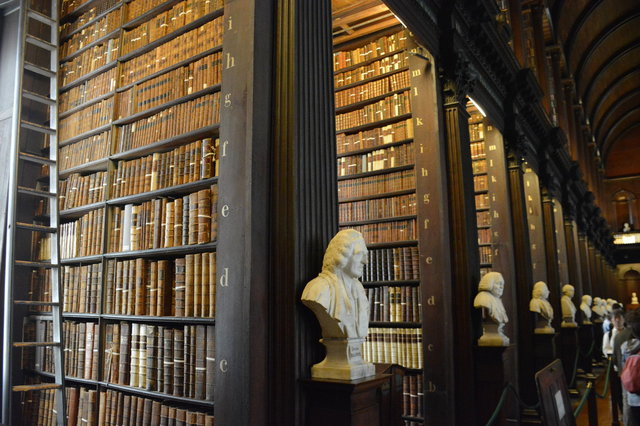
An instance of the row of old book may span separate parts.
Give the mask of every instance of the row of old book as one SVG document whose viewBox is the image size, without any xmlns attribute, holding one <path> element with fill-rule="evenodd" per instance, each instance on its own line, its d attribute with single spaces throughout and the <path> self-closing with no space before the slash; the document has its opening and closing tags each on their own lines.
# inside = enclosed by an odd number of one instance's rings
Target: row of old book
<svg viewBox="0 0 640 426">
<path fill-rule="evenodd" d="M 131 52 L 181 28 L 182 27 L 214 11 L 220 7 L 217 3 L 223 3 L 219 1 L 215 2 L 207 2 L 195 0 L 185 0 L 177 3 L 170 9 L 159 13 L 149 20 L 130 30 L 124 32 L 122 39 L 123 41 L 123 55 Z"/>
<path fill-rule="evenodd" d="M 365 154 L 341 157 L 337 159 L 337 169 L 338 176 L 349 176 L 354 174 L 363 173 L 414 164 L 415 162 L 415 152 L 413 143 L 408 143 L 402 145 L 379 149 L 369 152 Z"/>
<path fill-rule="evenodd" d="M 29 291 L 27 300 L 38 301 L 51 301 L 51 288 L 52 270 L 48 268 L 37 268 L 29 271 Z M 51 312 L 51 306 L 43 305 L 35 305 L 30 307 L 30 311 L 35 312 Z"/>
<path fill-rule="evenodd" d="M 118 0 L 104 0 L 93 3 L 91 8 L 81 14 L 73 21 L 64 19 L 69 12 L 68 7 L 77 7 L 70 5 L 81 3 L 77 0 L 63 0 L 61 7 L 61 21 L 59 27 L 60 34 L 59 36 L 61 39 L 67 37 L 72 33 L 79 30 L 100 15 L 117 5 Z"/>
<path fill-rule="evenodd" d="M 116 30 L 120 26 L 122 17 L 122 8 L 118 7 L 87 27 L 83 28 L 80 32 L 75 33 L 72 37 L 61 44 L 59 50 L 59 57 L 64 58 L 75 53 L 86 46 Z"/>
<path fill-rule="evenodd" d="M 217 156 L 219 140 L 207 138 L 186 144 L 167 152 L 157 153 L 133 160 L 123 160 L 116 163 L 115 171 L 111 175 L 110 199 L 136 194 L 158 190 L 214 177 L 218 175 L 218 165 Z"/>
<path fill-rule="evenodd" d="M 61 276 L 63 287 L 63 312 L 86 313 L 98 313 L 100 305 L 103 273 L 103 267 L 102 263 L 95 263 L 95 264 L 76 266 L 63 266 L 61 270 Z"/>
<path fill-rule="evenodd" d="M 336 73 L 334 75 L 334 87 L 337 89 L 341 87 L 353 84 L 372 78 L 386 74 L 408 66 L 408 55 L 405 51 L 381 59 L 354 69 Z"/>
<path fill-rule="evenodd" d="M 415 240 L 417 235 L 417 227 L 415 219 L 394 221 L 361 225 L 348 226 L 362 233 L 364 239 L 368 244 L 385 243 L 408 241 Z M 341 227 L 342 230 L 347 227 Z"/>
<path fill-rule="evenodd" d="M 338 71 L 344 68 L 356 65 L 363 62 L 383 56 L 406 47 L 407 34 L 403 31 L 386 36 L 381 37 L 355 49 L 334 52 L 333 56 L 334 64 L 333 71 Z"/>
<path fill-rule="evenodd" d="M 59 112 L 62 114 L 72 109 L 80 106 L 92 100 L 107 94 L 115 90 L 116 76 L 117 68 L 112 68 L 96 76 L 87 80 L 76 86 L 64 92 L 59 95 Z"/>
<path fill-rule="evenodd" d="M 370 321 L 379 322 L 422 322 L 420 292 L 418 287 L 400 286 L 381 286 L 379 287 L 371 287 L 365 289 L 370 306 Z"/>
<path fill-rule="evenodd" d="M 222 54 L 217 52 L 151 79 L 147 80 L 119 93 L 116 117 L 118 119 L 124 118 L 134 114 L 197 92 L 221 83 Z"/>
<path fill-rule="evenodd" d="M 480 246 L 479 249 L 479 260 L 480 264 L 488 265 L 492 263 L 493 250 L 491 246 Z"/>
<path fill-rule="evenodd" d="M 84 176 L 77 173 L 71 174 L 67 179 L 59 181 L 58 196 L 59 210 L 64 210 L 95 203 L 106 201 L 106 190 L 108 182 L 108 174 L 106 171 Z"/>
<path fill-rule="evenodd" d="M 479 175 L 474 175 L 474 190 L 477 191 L 485 191 L 489 189 L 489 185 L 488 175 L 486 174 L 481 174 Z"/>
<path fill-rule="evenodd" d="M 482 229 L 478 229 L 478 244 L 491 244 L 492 240 L 492 230 L 489 228 L 480 228 Z"/>
<path fill-rule="evenodd" d="M 408 71 L 394 74 L 388 77 L 383 78 L 350 88 L 335 92 L 335 107 L 338 108 L 384 95 L 389 92 L 408 88 L 410 85 L 410 80 Z"/>
<path fill-rule="evenodd" d="M 212 48 L 221 45 L 224 28 L 223 17 L 219 17 L 196 28 L 176 37 L 144 54 L 137 56 L 122 63 L 119 83 L 119 87 L 126 86 L 181 62 L 187 60 Z"/>
<path fill-rule="evenodd" d="M 337 132 L 355 127 L 374 123 L 379 121 L 404 115 L 411 112 L 410 96 L 409 92 L 403 92 L 388 96 L 381 100 L 367 105 L 362 108 L 342 114 L 336 115 L 336 130 Z"/>
<path fill-rule="evenodd" d="M 490 198 L 488 193 L 482 193 L 478 194 L 475 194 L 475 208 L 478 209 L 486 209 L 490 207 Z"/>
<path fill-rule="evenodd" d="M 146 250 L 207 243 L 215 240 L 217 235 L 217 201 L 218 197 L 217 185 L 171 200 L 164 198 L 153 199 L 138 205 L 128 204 L 123 207 L 112 207 L 112 225 L 108 248 L 110 252 L 122 252 L 136 250 Z"/>
<path fill-rule="evenodd" d="M 415 375 L 407 375 L 403 376 L 403 415 L 418 418 L 424 417 L 423 400 L 424 395 L 423 374 L 417 374 Z"/>
<path fill-rule="evenodd" d="M 340 201 L 347 200 L 351 198 L 373 196 L 393 192 L 415 189 L 415 169 L 408 170 L 379 175 L 338 181 L 338 197 Z"/>
<path fill-rule="evenodd" d="M 219 123 L 220 119 L 220 92 L 215 92 L 168 108 L 158 113 L 122 126 L 118 128 L 118 139 L 116 152 L 123 152 L 145 146 L 162 140 L 167 139 Z"/>
<path fill-rule="evenodd" d="M 369 148 L 375 148 L 386 144 L 403 141 L 413 138 L 413 119 L 407 119 L 384 126 L 351 134 L 339 133 L 336 135 L 337 149 L 337 154 L 342 154 Z"/>
<path fill-rule="evenodd" d="M 59 83 L 60 87 L 67 85 L 100 68 L 106 65 L 114 62 L 118 58 L 119 42 L 119 38 L 111 38 L 93 46 L 93 47 L 84 51 L 70 60 L 61 64 L 59 68 L 59 73 L 60 79 Z"/>
<path fill-rule="evenodd" d="M 486 157 L 485 147 L 485 143 L 484 141 L 480 141 L 478 142 L 472 142 L 470 143 L 470 147 L 471 155 L 472 159 L 482 159 Z"/>
<path fill-rule="evenodd" d="M 62 19 L 67 15 L 72 13 L 90 0 L 62 0 L 60 7 L 60 15 Z"/>
<path fill-rule="evenodd" d="M 104 217 L 104 209 L 100 209 L 91 211 L 74 221 L 66 223 L 60 225 L 60 258 L 65 259 L 101 254 L 104 240 L 104 228 L 105 224 Z M 48 259 L 47 257 L 40 257 L 41 260 Z"/>
<path fill-rule="evenodd" d="M 69 169 L 91 162 L 107 158 L 110 154 L 111 140 L 111 129 L 99 134 L 91 136 L 75 143 L 61 147 L 58 153 L 59 169 L 63 172 Z"/>
<path fill-rule="evenodd" d="M 164 3 L 162 0 L 134 0 L 128 4 L 127 11 L 127 20 L 130 21 Z M 187 10 L 191 10 L 199 8 L 203 8 L 206 14 L 224 7 L 224 0 L 190 0 L 190 2 L 186 4 L 186 8 L 183 13 L 188 14 Z"/>
<path fill-rule="evenodd" d="M 140 388 L 176 396 L 202 400 L 213 401 L 215 373 L 215 326 L 195 325 L 187 325 L 180 327 L 160 326 L 147 324 L 122 322 L 114 324 L 107 324 L 105 328 L 104 371 L 104 380 L 111 383 Z"/>
<path fill-rule="evenodd" d="M 473 141 L 482 141 L 484 138 L 484 124 L 480 123 L 474 124 L 469 124 L 469 139 Z M 479 146 L 475 149 L 477 149 L 477 156 L 484 153 L 484 146 Z M 485 145 L 483 144 L 477 144 L 480 145 Z M 471 155 L 473 156 L 473 151 Z M 474 143 L 476 142 L 471 142 Z"/>
<path fill-rule="evenodd" d="M 191 254 L 170 260 L 153 261 L 144 259 L 117 261 L 111 258 L 107 263 L 107 272 L 103 312 L 109 314 L 188 317 L 215 317 L 216 291 L 216 252 Z"/>
<path fill-rule="evenodd" d="M 417 203 L 415 193 L 386 198 L 379 198 L 368 200 L 339 204 L 339 223 L 347 222 L 371 220 L 411 215 L 415 215 Z"/>
<path fill-rule="evenodd" d="M 481 158 L 483 159 L 474 159 L 474 161 L 472 161 L 472 166 L 473 174 L 475 175 L 485 173 L 487 173 L 487 162 L 485 158 Z"/>
<path fill-rule="evenodd" d="M 398 364 L 407 368 L 419 369 L 423 369 L 422 336 L 422 328 L 386 328 L 370 327 L 368 335 L 363 345 L 363 357 L 367 362 L 378 363 L 389 363 Z"/>
<path fill-rule="evenodd" d="M 478 211 L 480 212 L 476 212 L 476 223 L 478 227 L 491 226 L 491 212 L 489 211 Z"/>
<path fill-rule="evenodd" d="M 114 102 L 114 97 L 110 97 L 97 103 L 75 112 L 69 116 L 59 120 L 59 125 L 58 134 L 62 143 L 69 139 L 89 131 L 106 125 L 112 122 Z"/>
<path fill-rule="evenodd" d="M 395 247 L 392 248 L 368 249 L 367 263 L 363 269 L 363 273 L 361 281 L 367 282 L 415 280 L 419 279 L 419 252 L 417 247 Z"/>
<path fill-rule="evenodd" d="M 67 426 L 118 426 L 122 425 L 165 426 L 214 426 L 214 418 L 211 414 L 191 409 L 179 408 L 157 400 L 128 394 L 114 390 L 99 391 L 83 387 L 65 386 Z M 25 425 L 52 426 L 57 425 L 55 401 L 55 390 L 29 391 L 23 397 L 23 417 Z"/>
</svg>

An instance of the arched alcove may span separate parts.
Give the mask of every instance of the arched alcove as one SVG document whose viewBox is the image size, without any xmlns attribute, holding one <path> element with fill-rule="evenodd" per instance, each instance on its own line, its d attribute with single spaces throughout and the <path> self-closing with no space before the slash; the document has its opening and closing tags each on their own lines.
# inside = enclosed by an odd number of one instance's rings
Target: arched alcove
<svg viewBox="0 0 640 426">
<path fill-rule="evenodd" d="M 635 194 L 623 189 L 621 189 L 613 194 L 613 202 L 615 207 L 616 221 L 616 228 L 620 231 L 625 231 L 636 230 L 637 226 L 637 220 L 635 212 L 636 197 Z M 630 230 L 624 229 L 624 224 L 627 223 L 630 225 Z"/>
</svg>

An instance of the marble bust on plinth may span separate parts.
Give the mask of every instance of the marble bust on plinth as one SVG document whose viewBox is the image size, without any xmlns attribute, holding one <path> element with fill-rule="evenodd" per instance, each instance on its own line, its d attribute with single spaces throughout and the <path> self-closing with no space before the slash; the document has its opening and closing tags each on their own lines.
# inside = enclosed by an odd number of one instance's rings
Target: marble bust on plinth
<svg viewBox="0 0 640 426">
<path fill-rule="evenodd" d="M 550 325 L 554 315 L 553 309 L 548 300 L 549 290 L 545 282 L 540 281 L 534 284 L 532 292 L 532 297 L 529 308 L 531 312 L 534 312 L 536 316 L 534 334 L 553 334 L 556 330 Z"/>
<path fill-rule="evenodd" d="M 361 233 L 352 229 L 346 229 L 337 233 L 328 245 L 324 256 L 322 270 L 318 276 L 306 285 L 301 298 L 303 304 L 313 311 L 322 328 L 322 337 L 320 341 L 326 348 L 327 353 L 325 359 L 312 367 L 311 374 L 313 378 L 353 380 L 374 375 L 375 369 L 373 364 L 365 362 L 362 357 L 362 345 L 368 333 L 369 316 L 370 312 L 369 303 L 362 285 L 358 279 L 362 274 L 364 265 L 367 261 L 367 248 Z"/>
<path fill-rule="evenodd" d="M 569 284 L 567 284 L 562 287 L 562 291 L 563 295 L 561 299 L 562 319 L 561 327 L 566 328 L 573 328 L 577 327 L 577 323 L 575 322 L 575 318 L 576 308 L 572 300 L 575 293 L 575 290 L 573 286 Z"/>
<path fill-rule="evenodd" d="M 635 305 L 639 304 L 638 298 L 636 292 L 634 292 L 632 293 L 631 304 Z"/>
<path fill-rule="evenodd" d="M 474 307 L 482 309 L 482 319 L 483 333 L 478 342 L 478 346 L 508 346 L 510 341 L 508 337 L 503 332 L 504 325 L 508 322 L 508 317 L 501 299 L 504 287 L 504 280 L 502 275 L 497 272 L 490 272 L 483 276 L 479 283 L 478 290 L 479 291 L 474 300 Z"/>
<path fill-rule="evenodd" d="M 592 324 L 591 322 L 592 310 L 591 311 L 592 297 L 586 294 L 582 296 L 582 300 L 580 306 L 580 308 L 584 316 L 582 322 L 582 324 L 589 325 L 587 324 Z"/>
<path fill-rule="evenodd" d="M 594 322 L 597 322 L 602 323 L 602 317 L 606 314 L 606 310 L 604 306 L 606 303 L 599 297 L 594 297 L 593 300 L 592 311 L 595 315 L 592 317 Z"/>
</svg>

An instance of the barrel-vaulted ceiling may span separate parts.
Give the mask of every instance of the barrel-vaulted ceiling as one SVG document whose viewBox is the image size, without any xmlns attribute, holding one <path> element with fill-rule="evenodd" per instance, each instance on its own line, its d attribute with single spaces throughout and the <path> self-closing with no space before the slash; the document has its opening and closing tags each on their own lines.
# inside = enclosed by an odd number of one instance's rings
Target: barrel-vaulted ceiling
<svg viewBox="0 0 640 426">
<path fill-rule="evenodd" d="M 567 68 L 575 80 L 577 94 L 582 100 L 582 105 L 593 135 L 600 150 L 606 158 L 620 147 L 619 142 L 627 140 L 634 134 L 638 137 L 637 170 L 640 174 L 640 0 L 550 0 L 549 5 L 552 25 L 558 39 L 563 46 Z M 606 162 L 608 167 L 614 162 Z M 607 175 L 611 174 L 612 170 L 607 170 Z"/>
</svg>

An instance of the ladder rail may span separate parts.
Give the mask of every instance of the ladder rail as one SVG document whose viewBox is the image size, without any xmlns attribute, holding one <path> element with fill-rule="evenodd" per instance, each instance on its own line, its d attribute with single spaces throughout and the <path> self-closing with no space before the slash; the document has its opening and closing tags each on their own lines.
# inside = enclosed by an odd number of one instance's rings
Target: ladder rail
<svg viewBox="0 0 640 426">
<path fill-rule="evenodd" d="M 9 190 L 7 200 L 5 261 L 3 337 L 2 388 L 2 424 L 10 424 L 12 417 L 12 409 L 11 405 L 13 388 L 12 384 L 13 370 L 13 309 L 14 254 L 15 248 L 15 229 L 13 225 L 16 221 L 16 213 L 19 143 L 20 138 L 21 102 L 21 94 L 23 83 L 23 73 L 22 69 L 25 52 L 26 18 L 26 12 L 27 0 L 21 0 L 21 4 L 17 11 L 19 15 L 18 22 L 15 69 L 14 96 L 11 137 L 11 144 L 9 158 Z"/>
</svg>

